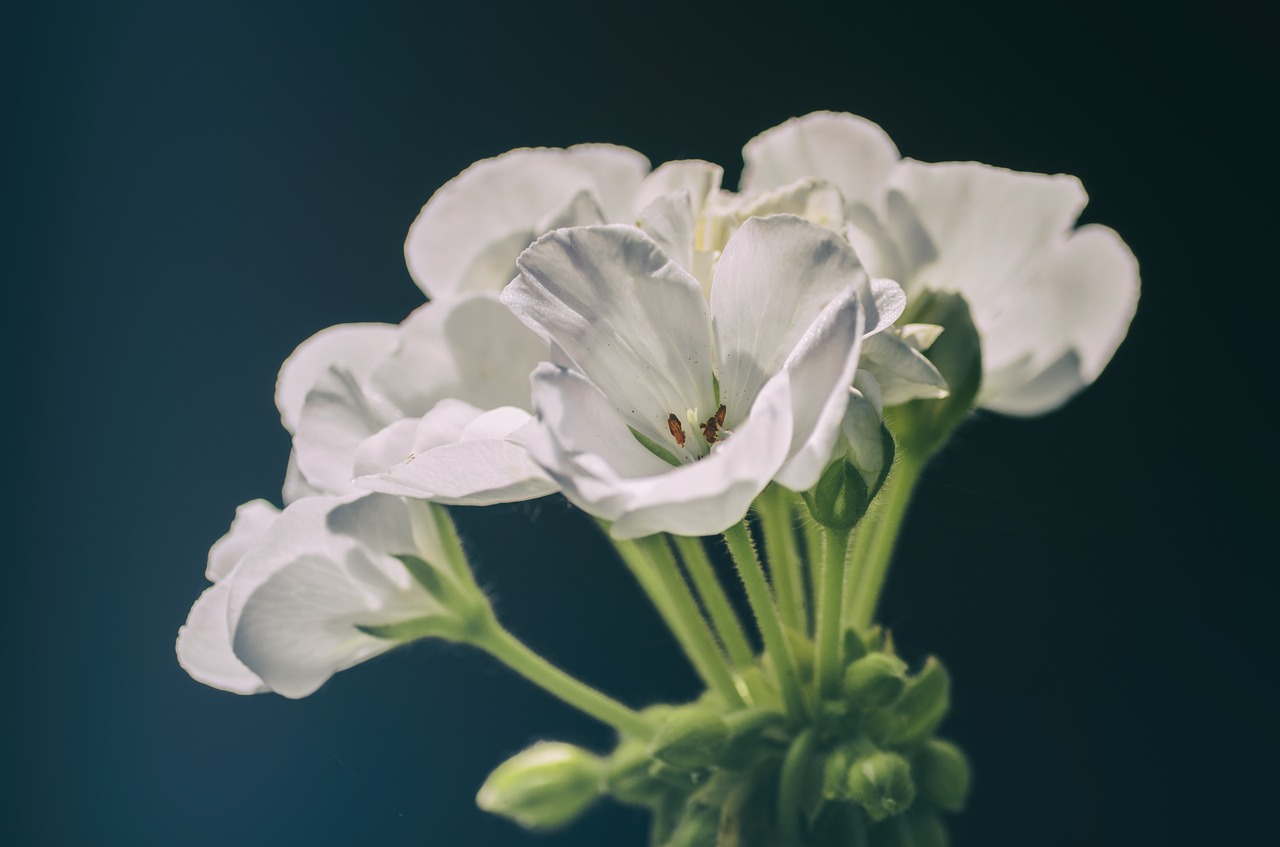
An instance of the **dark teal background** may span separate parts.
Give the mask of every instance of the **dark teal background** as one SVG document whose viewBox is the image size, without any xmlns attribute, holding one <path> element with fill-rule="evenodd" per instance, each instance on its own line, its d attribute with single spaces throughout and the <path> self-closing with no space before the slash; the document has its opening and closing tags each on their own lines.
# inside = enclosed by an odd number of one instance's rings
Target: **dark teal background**
<svg viewBox="0 0 1280 847">
<path fill-rule="evenodd" d="M 147 3 L 21 3 L 0 13 L 5 446 L 4 768 L 0 837 L 6 844 L 644 845 L 643 816 L 606 804 L 566 832 L 537 838 L 474 809 L 472 795 L 491 766 L 542 736 L 604 748 L 610 735 L 470 650 L 422 643 L 340 675 L 307 701 L 226 695 L 191 682 L 174 661 L 173 637 L 202 586 L 205 554 L 243 500 L 278 496 L 288 445 L 271 400 L 277 366 L 298 342 L 330 323 L 399 319 L 422 301 L 402 263 L 404 232 L 431 191 L 474 160 L 518 146 L 607 141 L 634 146 L 655 161 L 698 156 L 725 164 L 732 185 L 744 141 L 790 116 L 821 108 L 851 110 L 881 122 L 905 154 L 926 160 L 968 159 L 1081 177 L 1093 199 L 1083 218 L 1116 227 L 1142 262 L 1143 298 L 1130 337 L 1098 384 L 1059 413 L 1031 422 L 981 416 L 925 475 L 885 600 L 884 618 L 911 659 L 938 652 L 955 675 L 955 707 L 945 731 L 969 750 L 977 773 L 971 810 L 956 823 L 956 844 L 1052 847 L 1270 843 L 1276 827 L 1258 828 L 1274 795 L 1277 730 L 1274 451 L 1275 134 L 1274 22 L 1258 4 L 1004 4 L 672 5 Z M 560 499 L 458 514 L 481 577 L 511 628 L 557 662 L 631 704 L 694 695 L 694 677 L 619 564 Z"/>
</svg>

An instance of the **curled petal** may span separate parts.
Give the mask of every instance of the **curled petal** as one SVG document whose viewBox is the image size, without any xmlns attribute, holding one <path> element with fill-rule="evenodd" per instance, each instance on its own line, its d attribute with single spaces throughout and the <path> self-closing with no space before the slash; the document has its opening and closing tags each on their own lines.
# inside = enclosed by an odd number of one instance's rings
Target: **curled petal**
<svg viewBox="0 0 1280 847">
<path fill-rule="evenodd" d="M 229 583 L 218 583 L 206 589 L 193 605 L 185 625 L 179 629 L 176 648 L 179 663 L 193 679 L 212 687 L 238 694 L 262 693 L 269 690 L 262 680 L 241 662 L 233 652 L 227 621 L 227 605 L 230 594 Z"/>
<path fill-rule="evenodd" d="M 281 366 L 276 385 L 276 401 L 285 429 L 295 433 L 306 397 L 320 379 L 336 366 L 354 375 L 361 382 L 380 360 L 393 350 L 397 342 L 396 327 L 386 324 L 369 323 L 332 326 L 317 333 L 297 347 Z"/>
</svg>

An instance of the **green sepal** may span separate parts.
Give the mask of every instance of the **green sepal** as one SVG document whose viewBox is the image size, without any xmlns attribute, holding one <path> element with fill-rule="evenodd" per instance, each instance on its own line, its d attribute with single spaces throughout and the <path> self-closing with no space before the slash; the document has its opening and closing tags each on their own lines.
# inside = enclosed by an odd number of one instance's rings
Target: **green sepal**
<svg viewBox="0 0 1280 847">
<path fill-rule="evenodd" d="M 680 710 L 659 728 L 649 748 L 652 757 L 673 768 L 688 770 L 710 767 L 724 754 L 729 746 L 731 735 L 729 725 L 719 713 L 710 709 L 695 706 Z"/>
<path fill-rule="evenodd" d="M 975 403 L 982 381 L 981 339 L 966 301 L 960 294 L 945 292 L 925 292 L 914 297 L 905 322 L 939 324 L 945 329 L 924 353 L 946 380 L 950 394 L 943 398 L 914 400 L 885 411 L 891 427 L 905 450 L 921 462 L 943 445 L 958 424 L 966 418 Z"/>
<path fill-rule="evenodd" d="M 411 554 L 393 554 L 393 558 L 399 560 L 414 579 L 438 602 L 457 617 L 469 620 L 488 611 L 489 607 L 487 602 L 479 592 L 459 584 L 455 579 L 418 556 Z"/>
<path fill-rule="evenodd" d="M 843 685 L 846 698 L 864 708 L 876 708 L 886 706 L 896 700 L 903 692 L 906 686 L 906 665 L 901 659 L 886 653 L 871 653 L 855 661 L 846 668 Z"/>
<path fill-rule="evenodd" d="M 914 767 L 921 795 L 940 809 L 949 812 L 957 812 L 963 809 L 967 799 L 971 778 L 971 771 L 966 757 L 960 749 L 949 742 L 934 738 L 926 742 L 917 752 Z"/>
<path fill-rule="evenodd" d="M 949 707 L 949 677 L 945 669 L 936 658 L 930 657 L 920 673 L 909 679 L 902 695 L 890 708 L 875 712 L 868 716 L 866 729 L 879 743 L 890 746 L 910 745 L 926 738 L 934 732 L 944 717 Z"/>
<path fill-rule="evenodd" d="M 624 739 L 606 762 L 603 785 L 605 792 L 621 802 L 654 808 L 658 807 L 672 790 L 669 783 L 653 778 L 649 772 L 652 763 L 647 743 L 636 739 Z"/>
<path fill-rule="evenodd" d="M 635 439 L 643 446 L 652 453 L 667 463 L 673 466 L 678 467 L 682 464 L 678 458 L 664 446 L 633 427 L 628 426 L 628 428 Z"/>
<path fill-rule="evenodd" d="M 802 495 L 811 515 L 818 524 L 831 529 L 850 530 L 864 515 L 870 503 L 871 496 L 866 483 L 856 466 L 843 457 L 828 465 L 816 485 Z"/>
<path fill-rule="evenodd" d="M 365 634 L 388 641 L 405 642 L 431 637 L 454 641 L 470 641 L 469 627 L 461 621 L 451 616 L 434 614 L 388 624 L 356 624 L 355 628 Z"/>
<path fill-rule="evenodd" d="M 773 754 L 781 744 L 786 742 L 782 733 L 786 723 L 786 717 L 774 709 L 755 707 L 725 716 L 730 729 L 730 742 L 717 761 L 717 766 L 731 770 L 747 770 L 763 758 Z"/>
</svg>

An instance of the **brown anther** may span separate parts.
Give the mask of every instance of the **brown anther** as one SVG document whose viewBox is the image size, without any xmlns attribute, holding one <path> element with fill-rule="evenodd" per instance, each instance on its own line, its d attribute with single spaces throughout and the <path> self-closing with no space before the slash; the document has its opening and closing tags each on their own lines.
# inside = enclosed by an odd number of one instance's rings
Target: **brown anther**
<svg viewBox="0 0 1280 847">
<path fill-rule="evenodd" d="M 684 448 L 686 441 L 686 436 L 679 418 L 672 412 L 667 419 L 668 427 L 671 434 L 679 447 Z"/>
<path fill-rule="evenodd" d="M 723 429 L 726 415 L 726 405 L 720 404 L 715 415 L 715 420 L 718 427 Z"/>
<path fill-rule="evenodd" d="M 726 408 L 722 403 L 717 410 L 716 414 L 708 418 L 706 422 L 701 426 L 703 436 L 708 444 L 713 444 L 718 440 L 720 430 L 722 429 L 726 413 Z"/>
</svg>

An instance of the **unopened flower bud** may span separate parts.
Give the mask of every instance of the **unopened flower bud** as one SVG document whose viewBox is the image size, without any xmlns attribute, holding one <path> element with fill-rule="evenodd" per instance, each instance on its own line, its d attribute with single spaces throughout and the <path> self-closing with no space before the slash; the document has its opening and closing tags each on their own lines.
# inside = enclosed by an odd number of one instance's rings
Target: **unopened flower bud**
<svg viewBox="0 0 1280 847">
<path fill-rule="evenodd" d="M 546 830 L 563 826 L 583 812 L 599 795 L 603 772 L 603 762 L 599 757 L 572 745 L 556 742 L 539 742 L 503 763 L 491 773 L 477 794 L 476 802 L 481 809 L 513 820 L 527 829 Z"/>
<path fill-rule="evenodd" d="M 729 745 L 731 735 L 729 726 L 720 714 L 708 708 L 692 707 L 677 712 L 660 728 L 651 745 L 650 752 L 659 761 L 674 768 L 693 769 L 710 766 L 725 752 Z"/>
<path fill-rule="evenodd" d="M 870 501 L 867 484 L 858 469 L 845 458 L 840 458 L 828 466 L 813 489 L 803 495 L 811 515 L 820 524 L 831 529 L 846 530 L 852 528 L 865 513 Z"/>
<path fill-rule="evenodd" d="M 900 659 L 885 653 L 871 653 L 852 663 L 846 670 L 844 681 L 844 691 L 847 698 L 860 706 L 871 708 L 884 706 L 896 700 L 903 691 L 906 684 L 906 664 Z"/>
<path fill-rule="evenodd" d="M 875 752 L 855 760 L 848 774 L 849 796 L 866 810 L 872 820 L 879 821 L 905 811 L 915 799 L 915 787 L 908 762 L 899 754 L 887 752 Z"/>
<path fill-rule="evenodd" d="M 969 789 L 971 774 L 967 759 L 959 748 L 949 742 L 938 739 L 930 739 L 920 750 L 916 758 L 916 772 L 921 795 L 944 811 L 955 812 L 963 810 Z"/>
</svg>

